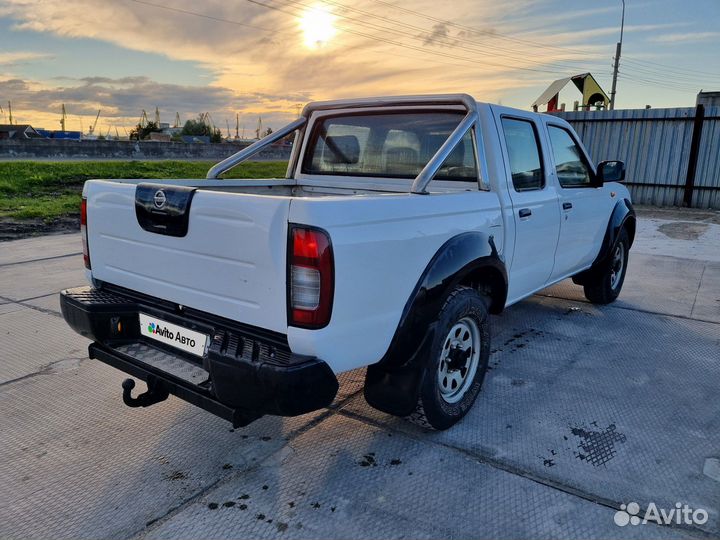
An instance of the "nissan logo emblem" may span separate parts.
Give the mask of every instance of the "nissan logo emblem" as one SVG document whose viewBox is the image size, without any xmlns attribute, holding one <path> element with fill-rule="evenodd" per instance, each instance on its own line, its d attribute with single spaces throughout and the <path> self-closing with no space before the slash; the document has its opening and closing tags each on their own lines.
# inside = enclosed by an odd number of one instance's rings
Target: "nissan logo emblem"
<svg viewBox="0 0 720 540">
<path fill-rule="evenodd" d="M 161 209 L 165 207 L 167 200 L 165 193 L 161 190 L 158 190 L 154 195 L 154 204 L 156 208 Z"/>
</svg>

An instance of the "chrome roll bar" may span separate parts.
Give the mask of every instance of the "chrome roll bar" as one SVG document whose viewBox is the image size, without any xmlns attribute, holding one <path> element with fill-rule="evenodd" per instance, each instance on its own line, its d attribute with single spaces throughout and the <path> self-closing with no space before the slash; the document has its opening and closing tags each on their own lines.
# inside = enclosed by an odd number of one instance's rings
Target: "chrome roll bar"
<svg viewBox="0 0 720 540">
<path fill-rule="evenodd" d="M 302 117 L 252 144 L 246 148 L 232 155 L 211 167 L 206 176 L 207 179 L 217 179 L 220 175 L 261 151 L 271 144 L 283 138 L 304 126 L 308 118 Z M 295 144 L 300 143 L 297 140 Z"/>
</svg>

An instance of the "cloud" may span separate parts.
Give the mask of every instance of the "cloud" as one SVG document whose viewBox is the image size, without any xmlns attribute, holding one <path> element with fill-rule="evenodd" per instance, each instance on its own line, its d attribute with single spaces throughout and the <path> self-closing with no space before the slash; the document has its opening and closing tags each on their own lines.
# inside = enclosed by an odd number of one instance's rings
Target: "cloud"
<svg viewBox="0 0 720 540">
<path fill-rule="evenodd" d="M 76 114 L 88 114 L 96 112 L 99 107 L 104 110 L 104 116 L 116 116 L 120 117 L 139 116 L 141 109 L 153 109 L 156 104 L 161 104 L 170 110 L 189 110 L 195 112 L 224 109 L 228 103 L 236 98 L 235 94 L 230 90 L 219 88 L 196 87 L 154 82 L 146 77 L 137 77 L 114 79 L 103 77 L 90 77 L 82 80 L 76 85 L 51 87 L 35 84 L 19 79 L 0 81 L 0 95 L 11 96 L 17 108 L 36 109 L 57 109 L 62 103 Z"/>
<path fill-rule="evenodd" d="M 423 34 L 423 45 L 429 45 L 436 44 L 439 40 L 441 45 L 446 45 L 450 34 L 449 28 L 447 24 L 441 23 L 437 23 L 433 25 L 432 30 L 428 33 Z"/>
<path fill-rule="evenodd" d="M 169 59 L 194 62 L 212 75 L 205 86 L 159 83 L 151 77 L 98 77 L 90 73 L 79 79 L 57 78 L 43 81 L 12 77 L 0 82 L 0 94 L 13 100 L 14 107 L 48 115 L 63 103 L 76 114 L 92 116 L 102 108 L 102 117 L 135 122 L 144 108 L 149 112 L 159 105 L 164 120 L 178 111 L 184 117 L 208 110 L 219 123 L 238 112 L 250 118 L 269 110 L 263 121 L 274 126 L 292 118 L 298 105 L 309 100 L 359 96 L 469 91 L 488 102 L 527 86 L 539 86 L 574 71 L 576 53 L 555 48 L 559 44 L 583 50 L 583 69 L 612 52 L 583 42 L 589 37 L 617 32 L 617 28 L 595 28 L 562 34 L 538 31 L 523 35 L 524 39 L 547 44 L 546 48 L 505 37 L 519 30 L 512 22 L 534 10 L 546 10 L 541 0 L 468 0 L 452 3 L 452 14 L 439 12 L 438 0 L 417 0 L 403 8 L 369 0 L 327 2 L 336 14 L 338 30 L 336 37 L 319 50 L 305 50 L 298 20 L 306 1 L 272 3 L 279 11 L 242 1 L 210 0 L 164 0 L 130 1 L 64 0 L 58 3 L 39 0 L 2 0 L 0 15 L 12 19 L 14 29 L 50 34 L 70 39 L 81 38 L 106 41 L 124 49 L 163 55 Z M 462 24 L 437 23 L 417 13 L 425 13 L 438 20 L 447 17 Z M 377 15 L 360 16 L 354 9 Z"/>
<path fill-rule="evenodd" d="M 674 44 L 716 41 L 720 41 L 720 32 L 695 32 L 693 33 L 671 33 L 658 35 L 650 37 L 648 41 L 656 43 L 670 43 Z"/>
<path fill-rule="evenodd" d="M 259 111 L 268 111 L 267 120 L 281 122 L 291 115 L 287 107 L 279 109 L 288 100 L 286 95 L 255 93 L 239 95 L 228 88 L 191 86 L 156 82 L 146 77 L 127 77 L 115 79 L 104 77 L 89 77 L 81 79 L 63 79 L 77 84 L 50 86 L 21 79 L 0 80 L 0 95 L 10 97 L 17 117 L 37 117 L 52 126 L 59 115 L 60 107 L 64 104 L 69 115 L 76 117 L 94 118 L 100 108 L 102 122 L 114 125 L 131 125 L 136 123 L 143 109 L 151 116 L 156 106 L 160 107 L 163 121 L 174 121 L 175 112 L 179 112 L 184 119 L 209 111 L 218 124 L 224 125 L 224 119 L 235 118 L 235 113 L 250 114 Z M 289 94 L 294 101 L 305 102 L 309 100 L 309 96 L 302 94 Z"/>
<path fill-rule="evenodd" d="M 52 55 L 44 53 L 17 51 L 12 52 L 0 52 L 0 66 L 5 67 L 10 67 L 33 61 L 52 58 Z"/>
</svg>

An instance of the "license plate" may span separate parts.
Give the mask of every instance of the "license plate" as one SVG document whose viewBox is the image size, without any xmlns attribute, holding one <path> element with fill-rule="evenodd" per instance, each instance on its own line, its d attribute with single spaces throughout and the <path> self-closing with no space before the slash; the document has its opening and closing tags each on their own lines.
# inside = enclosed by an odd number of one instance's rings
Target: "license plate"
<svg viewBox="0 0 720 540">
<path fill-rule="evenodd" d="M 142 335 L 149 338 L 201 357 L 204 355 L 209 335 L 191 330 L 143 313 L 139 313 L 140 329 Z"/>
</svg>

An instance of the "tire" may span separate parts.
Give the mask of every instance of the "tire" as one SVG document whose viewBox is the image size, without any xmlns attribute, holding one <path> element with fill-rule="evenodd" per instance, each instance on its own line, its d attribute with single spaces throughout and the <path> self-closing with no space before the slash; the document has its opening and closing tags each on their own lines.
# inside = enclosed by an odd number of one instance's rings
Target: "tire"
<svg viewBox="0 0 720 540">
<path fill-rule="evenodd" d="M 453 290 L 446 300 L 438 316 L 436 333 L 426 359 L 415 411 L 406 419 L 422 427 L 437 430 L 447 429 L 463 418 L 472 406 L 479 393 L 488 368 L 490 345 L 490 332 L 488 314 L 489 300 L 473 288 L 460 286 Z"/>
<path fill-rule="evenodd" d="M 584 285 L 584 293 L 586 298 L 591 302 L 595 304 L 608 304 L 616 300 L 622 288 L 624 281 L 627 269 L 629 253 L 629 235 L 624 227 L 620 233 L 618 240 L 610 255 L 599 272 L 589 278 Z"/>
</svg>

